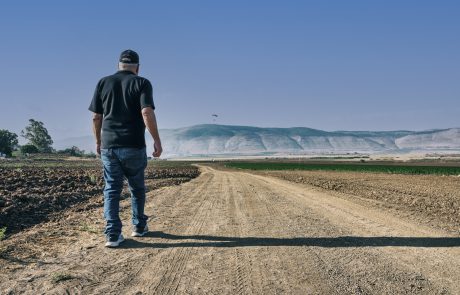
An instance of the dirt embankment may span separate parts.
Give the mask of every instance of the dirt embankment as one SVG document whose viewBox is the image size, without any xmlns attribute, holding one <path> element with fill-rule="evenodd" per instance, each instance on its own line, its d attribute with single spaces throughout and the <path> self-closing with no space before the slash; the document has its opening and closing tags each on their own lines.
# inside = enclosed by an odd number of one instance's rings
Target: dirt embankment
<svg viewBox="0 0 460 295">
<path fill-rule="evenodd" d="M 358 197 L 357 201 L 371 201 L 375 206 L 393 210 L 403 215 L 415 218 L 422 223 L 455 233 L 460 233 L 460 177 L 454 176 L 422 175 L 410 175 L 375 173 L 343 172 L 327 171 L 271 171 L 269 172 L 258 172 L 259 174 L 273 176 L 296 183 L 308 185 L 329 191 L 337 192 L 339 196 L 346 198 Z"/>
</svg>

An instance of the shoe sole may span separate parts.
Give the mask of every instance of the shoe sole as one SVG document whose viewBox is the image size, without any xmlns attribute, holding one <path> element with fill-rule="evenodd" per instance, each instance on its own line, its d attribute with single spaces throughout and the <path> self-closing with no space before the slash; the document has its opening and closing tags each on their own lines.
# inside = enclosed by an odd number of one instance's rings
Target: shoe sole
<svg viewBox="0 0 460 295">
<path fill-rule="evenodd" d="M 134 237 L 142 237 L 149 232 L 137 233 L 139 232 L 132 232 L 131 236 Z"/>
<path fill-rule="evenodd" d="M 122 239 L 115 242 L 106 242 L 105 247 L 111 248 L 115 248 L 119 246 L 120 244 L 120 243 L 124 242 L 124 238 L 122 238 Z"/>
<path fill-rule="evenodd" d="M 148 226 L 146 225 L 145 229 L 144 227 L 145 231 L 141 233 L 141 232 L 132 231 L 131 236 L 134 237 L 142 237 L 149 232 Z"/>
</svg>

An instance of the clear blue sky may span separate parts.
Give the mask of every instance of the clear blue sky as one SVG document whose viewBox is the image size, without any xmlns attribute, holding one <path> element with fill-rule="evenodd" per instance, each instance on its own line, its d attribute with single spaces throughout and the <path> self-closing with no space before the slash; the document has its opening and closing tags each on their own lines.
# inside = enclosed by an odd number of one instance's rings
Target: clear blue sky
<svg viewBox="0 0 460 295">
<path fill-rule="evenodd" d="M 141 60 L 141 75 L 150 79 L 154 87 L 154 96 L 160 128 L 172 128 L 212 122 L 211 113 L 220 115 L 216 123 L 227 124 L 281 127 L 303 126 L 327 130 L 389 130 L 402 129 L 417 130 L 460 126 L 460 1 L 368 1 L 319 1 L 71 1 L 16 1 L 2 3 L 0 11 L 0 51 L 2 70 L 0 74 L 0 128 L 18 132 L 26 125 L 29 118 L 42 120 L 56 139 L 91 134 L 90 115 L 87 109 L 98 79 L 115 72 L 119 53 L 128 47 L 139 52 Z"/>
</svg>

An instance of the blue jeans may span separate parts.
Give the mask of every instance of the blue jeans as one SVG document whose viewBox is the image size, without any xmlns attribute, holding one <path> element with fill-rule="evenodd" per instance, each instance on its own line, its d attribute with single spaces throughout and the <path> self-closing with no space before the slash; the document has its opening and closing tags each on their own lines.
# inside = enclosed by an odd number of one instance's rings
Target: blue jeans
<svg viewBox="0 0 460 295">
<path fill-rule="evenodd" d="M 112 148 L 110 149 L 101 149 L 101 159 L 103 164 L 105 185 L 104 192 L 104 215 L 106 222 L 106 226 L 105 233 L 107 236 L 112 235 L 118 235 L 121 233 L 122 225 L 119 215 L 119 206 L 120 196 L 122 191 L 124 178 L 126 177 L 131 194 L 132 212 L 132 222 L 134 226 L 145 227 L 148 217 L 144 214 L 145 198 L 146 190 L 144 180 L 144 171 L 147 165 L 146 148 Z"/>
</svg>

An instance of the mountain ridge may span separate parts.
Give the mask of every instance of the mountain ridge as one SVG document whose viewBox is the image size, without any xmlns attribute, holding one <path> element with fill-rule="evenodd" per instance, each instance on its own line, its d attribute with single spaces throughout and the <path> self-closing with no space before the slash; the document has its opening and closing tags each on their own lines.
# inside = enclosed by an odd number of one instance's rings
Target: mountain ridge
<svg viewBox="0 0 460 295">
<path fill-rule="evenodd" d="M 202 124 L 174 129 L 160 129 L 165 157 L 211 156 L 226 155 L 308 154 L 309 153 L 374 152 L 423 150 L 431 151 L 436 150 L 460 150 L 460 128 L 435 129 L 420 131 L 397 130 L 393 131 L 327 131 L 305 127 L 295 127 L 287 128 L 208 124 Z M 55 147 L 59 149 L 75 145 L 87 150 L 94 150 L 92 136 L 83 136 L 55 142 Z M 150 136 L 146 136 L 148 147 L 152 144 Z"/>
</svg>

